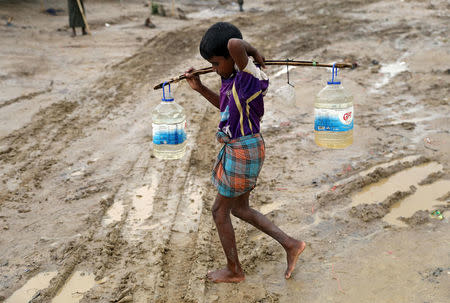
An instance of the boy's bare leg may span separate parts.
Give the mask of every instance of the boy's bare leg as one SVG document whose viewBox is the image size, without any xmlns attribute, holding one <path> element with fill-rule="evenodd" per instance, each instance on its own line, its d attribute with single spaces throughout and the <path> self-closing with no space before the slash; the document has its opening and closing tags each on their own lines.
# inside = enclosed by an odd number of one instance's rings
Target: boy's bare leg
<svg viewBox="0 0 450 303">
<path fill-rule="evenodd" d="M 72 27 L 72 35 L 70 36 L 75 37 L 76 36 L 76 32 L 75 27 Z"/>
<path fill-rule="evenodd" d="M 242 195 L 243 201 L 235 201 L 232 206 L 231 211 L 233 215 L 249 223 L 270 236 L 280 243 L 285 249 L 287 256 L 287 268 L 285 272 L 285 278 L 289 279 L 294 269 L 299 256 L 303 251 L 307 243 L 295 239 L 289 236 L 263 215 L 259 212 L 249 207 L 249 196 L 250 192 L 245 193 L 247 194 Z"/>
<path fill-rule="evenodd" d="M 227 266 L 226 268 L 214 271 L 208 273 L 208 278 L 214 282 L 238 282 L 243 281 L 245 277 L 238 258 L 234 230 L 232 225 L 230 216 L 231 206 L 235 203 L 243 203 L 242 196 L 234 198 L 228 198 L 219 194 L 218 193 L 212 209 L 213 216 L 224 252 L 227 260 Z"/>
</svg>

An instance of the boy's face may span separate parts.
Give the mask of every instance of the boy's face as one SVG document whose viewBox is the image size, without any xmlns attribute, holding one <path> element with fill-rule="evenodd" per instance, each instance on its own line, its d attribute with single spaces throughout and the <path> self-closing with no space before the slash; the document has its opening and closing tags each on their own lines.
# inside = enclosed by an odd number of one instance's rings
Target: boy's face
<svg viewBox="0 0 450 303">
<path fill-rule="evenodd" d="M 213 71 L 214 71 L 219 75 L 224 78 L 228 78 L 233 74 L 234 70 L 234 61 L 230 55 L 228 58 L 226 58 L 222 56 L 214 56 L 207 60 L 212 64 Z"/>
</svg>

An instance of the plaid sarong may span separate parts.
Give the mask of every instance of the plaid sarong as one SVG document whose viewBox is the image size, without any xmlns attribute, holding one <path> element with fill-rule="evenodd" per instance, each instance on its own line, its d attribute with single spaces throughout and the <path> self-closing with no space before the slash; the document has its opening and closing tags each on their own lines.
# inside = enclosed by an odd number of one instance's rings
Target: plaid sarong
<svg viewBox="0 0 450 303">
<path fill-rule="evenodd" d="M 232 140 L 223 132 L 218 132 L 216 135 L 218 141 L 225 144 L 219 153 L 212 172 L 212 182 L 216 187 L 221 195 L 228 197 L 237 197 L 247 192 L 255 187 L 257 178 L 262 167 L 265 155 L 265 146 L 262 136 L 258 133 L 237 138 Z"/>
</svg>

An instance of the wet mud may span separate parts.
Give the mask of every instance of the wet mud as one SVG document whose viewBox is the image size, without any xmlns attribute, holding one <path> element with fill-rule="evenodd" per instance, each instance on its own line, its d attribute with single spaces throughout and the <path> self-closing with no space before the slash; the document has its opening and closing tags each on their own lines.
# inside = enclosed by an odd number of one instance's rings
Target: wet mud
<svg viewBox="0 0 450 303">
<path fill-rule="evenodd" d="M 188 18 L 150 16 L 156 28 L 150 29 L 142 24 L 149 15 L 149 8 L 140 1 L 90 1 L 86 4 L 94 35 L 71 38 L 66 15 L 52 16 L 40 13 L 39 3 L 4 1 L 0 5 L 0 17 L 14 16 L 13 26 L 5 27 L 0 36 L 4 42 L 4 59 L 0 63 L 0 272 L 0 302 L 18 301 L 51 302 L 67 292 L 73 302 L 295 302 L 300 298 L 306 302 L 445 302 L 449 292 L 448 231 L 450 143 L 448 97 L 448 42 L 447 1 L 350 1 L 282 1 L 245 1 L 243 14 L 233 1 L 184 1 L 176 4 Z M 262 124 L 267 154 L 258 182 L 249 203 L 290 235 L 308 243 L 290 280 L 283 279 L 287 258 L 281 246 L 264 233 L 233 217 L 239 256 L 246 275 L 245 283 L 217 285 L 206 280 L 206 273 L 226 264 L 210 211 L 217 191 L 210 183 L 210 171 L 220 146 L 213 138 L 220 114 L 183 81 L 173 86 L 175 99 L 184 107 L 188 116 L 188 142 L 186 155 L 178 161 L 161 161 L 152 156 L 151 111 L 160 101 L 160 91 L 153 91 L 153 86 L 193 66 L 199 68 L 209 65 L 198 55 L 198 41 L 211 23 L 228 20 L 239 27 L 247 40 L 270 59 L 290 58 L 326 62 L 358 62 L 357 69 L 339 71 L 345 87 L 355 96 L 355 144 L 343 150 L 327 150 L 314 145 L 314 97 L 330 77 L 327 69 L 295 68 L 288 71 L 297 96 L 288 109 L 276 92 L 286 84 L 285 68 L 267 68 L 272 87 L 265 99 L 265 113 Z M 202 75 L 202 81 L 215 91 L 221 86 L 217 75 Z M 438 208 L 443 214 L 443 220 L 429 215 Z M 170 12 L 170 1 L 162 1 Z"/>
<path fill-rule="evenodd" d="M 410 191 L 398 191 L 391 195 L 386 198 L 386 200 L 376 204 L 360 204 L 357 206 L 353 206 L 350 211 L 351 216 L 359 218 L 365 222 L 367 222 L 376 219 L 382 218 L 389 213 L 391 206 L 395 203 L 416 192 L 416 188 L 412 185 Z"/>
</svg>

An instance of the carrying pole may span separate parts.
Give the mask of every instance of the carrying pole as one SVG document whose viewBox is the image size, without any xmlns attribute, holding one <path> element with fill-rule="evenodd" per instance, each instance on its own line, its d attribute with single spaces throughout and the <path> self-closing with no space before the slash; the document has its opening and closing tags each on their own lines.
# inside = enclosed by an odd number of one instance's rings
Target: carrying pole
<svg viewBox="0 0 450 303">
<path fill-rule="evenodd" d="M 265 65 L 279 65 L 284 66 L 288 65 L 293 66 L 300 66 L 323 67 L 328 67 L 332 68 L 333 66 L 337 68 L 349 68 L 353 69 L 357 67 L 357 63 L 343 63 L 325 64 L 314 61 L 307 61 L 285 60 L 264 60 Z M 192 74 L 199 75 L 208 73 L 213 72 L 212 66 L 207 68 L 192 71 Z M 177 77 L 175 77 L 165 82 L 168 83 L 175 83 L 187 78 L 184 74 Z M 154 90 L 162 88 L 164 81 L 163 83 L 154 86 Z"/>
</svg>

